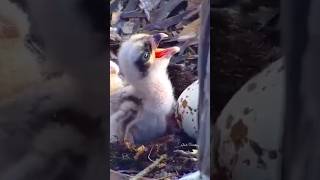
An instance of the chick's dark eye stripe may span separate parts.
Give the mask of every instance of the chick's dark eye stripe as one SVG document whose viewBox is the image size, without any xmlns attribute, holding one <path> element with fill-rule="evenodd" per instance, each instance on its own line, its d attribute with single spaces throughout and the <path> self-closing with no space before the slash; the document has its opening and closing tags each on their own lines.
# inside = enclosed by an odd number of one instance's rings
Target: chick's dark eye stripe
<svg viewBox="0 0 320 180">
<path fill-rule="evenodd" d="M 147 40 L 144 44 L 144 48 L 143 51 L 146 52 L 147 52 L 151 53 L 152 49 L 151 47 L 151 43 L 148 41 Z"/>
<path fill-rule="evenodd" d="M 142 52 L 139 57 L 137 61 L 136 60 L 135 64 L 138 69 L 142 74 L 142 77 L 146 77 L 148 68 L 149 68 L 150 64 L 148 62 L 149 59 L 145 60 L 144 58 L 145 52 L 151 53 L 151 44 L 147 41 L 146 43 L 145 41 L 143 48 L 142 47 Z M 149 57 L 150 59 L 150 56 Z"/>
</svg>

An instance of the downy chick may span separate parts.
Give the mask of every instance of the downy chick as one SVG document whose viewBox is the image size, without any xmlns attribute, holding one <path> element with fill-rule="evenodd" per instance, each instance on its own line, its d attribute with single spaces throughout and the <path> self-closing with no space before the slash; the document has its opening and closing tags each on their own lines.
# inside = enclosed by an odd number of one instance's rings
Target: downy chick
<svg viewBox="0 0 320 180">
<path fill-rule="evenodd" d="M 171 111 L 175 102 L 172 85 L 168 77 L 167 68 L 171 57 L 181 49 L 178 47 L 174 47 L 162 49 L 158 48 L 159 42 L 164 38 L 169 36 L 163 33 L 159 33 L 154 35 L 144 34 L 137 34 L 130 37 L 130 39 L 123 43 L 120 48 L 118 55 L 120 70 L 129 84 L 131 85 L 125 88 L 129 89 L 123 93 L 125 97 L 124 100 L 119 109 L 123 112 L 122 116 L 118 116 L 117 118 L 111 118 L 112 121 L 122 122 L 119 131 L 123 133 L 125 141 L 129 141 L 131 143 L 144 143 L 160 136 L 166 132 L 167 122 L 167 116 Z M 120 132 L 120 140 L 122 138 Z"/>
<path fill-rule="evenodd" d="M 112 61 L 110 61 L 110 95 L 111 95 L 117 91 L 118 90 L 124 87 L 124 83 L 122 79 L 121 79 L 119 75 L 119 70 L 120 72 L 118 65 Z"/>
</svg>

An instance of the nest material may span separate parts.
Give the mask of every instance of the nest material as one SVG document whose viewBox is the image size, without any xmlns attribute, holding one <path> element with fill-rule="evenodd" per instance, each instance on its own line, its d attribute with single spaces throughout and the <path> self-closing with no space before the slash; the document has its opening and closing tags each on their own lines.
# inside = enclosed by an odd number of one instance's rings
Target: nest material
<svg viewBox="0 0 320 180">
<path fill-rule="evenodd" d="M 172 58 L 168 68 L 168 74 L 174 88 L 175 99 L 193 82 L 197 79 L 198 45 L 197 41 L 199 22 L 199 3 L 202 1 L 166 0 L 157 1 L 149 0 L 113 0 L 110 5 L 111 20 L 110 35 L 110 54 L 113 62 L 117 62 L 117 54 L 120 44 L 124 41 L 131 35 L 137 33 L 150 33 L 163 32 L 169 35 L 170 38 L 161 42 L 159 47 L 179 46 L 181 50 L 179 54 L 176 55 Z M 197 170 L 197 157 L 192 154 L 197 148 L 195 141 L 191 139 L 185 134 L 179 131 L 171 131 L 165 136 L 149 144 L 132 149 L 128 149 L 123 143 L 111 143 L 110 158 L 111 169 L 121 173 L 133 176 L 139 176 L 160 179 L 176 179 L 186 174 Z M 176 120 L 172 119 L 171 125 L 175 126 Z M 157 162 L 162 155 L 166 157 Z M 156 165 L 152 165 L 156 161 Z"/>
</svg>

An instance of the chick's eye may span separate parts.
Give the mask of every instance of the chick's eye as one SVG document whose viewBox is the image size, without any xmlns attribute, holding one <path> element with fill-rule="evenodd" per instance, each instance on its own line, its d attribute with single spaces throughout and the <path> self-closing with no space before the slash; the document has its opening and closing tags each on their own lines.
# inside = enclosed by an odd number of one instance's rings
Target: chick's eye
<svg viewBox="0 0 320 180">
<path fill-rule="evenodd" d="M 148 52 L 144 52 L 143 56 L 143 60 L 146 61 L 148 61 L 150 56 L 150 53 Z"/>
</svg>

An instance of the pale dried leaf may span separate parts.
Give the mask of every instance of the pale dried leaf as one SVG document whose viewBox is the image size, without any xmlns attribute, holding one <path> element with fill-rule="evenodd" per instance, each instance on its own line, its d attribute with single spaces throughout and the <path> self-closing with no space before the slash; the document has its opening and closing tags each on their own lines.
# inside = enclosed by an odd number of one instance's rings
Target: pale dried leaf
<svg viewBox="0 0 320 180">
<path fill-rule="evenodd" d="M 192 10 L 197 9 L 200 5 L 202 1 L 203 0 L 188 0 L 188 3 L 187 10 Z"/>
<path fill-rule="evenodd" d="M 123 19 L 132 18 L 145 18 L 146 16 L 141 10 L 137 9 L 137 10 L 127 12 L 123 12 L 121 15 L 122 20 Z"/>
<path fill-rule="evenodd" d="M 128 34 L 132 34 L 134 30 L 135 23 L 130 21 L 126 21 L 128 22 L 123 22 L 123 24 L 121 28 L 123 33 Z"/>
<path fill-rule="evenodd" d="M 173 10 L 181 3 L 186 0 L 171 0 L 167 2 L 165 1 L 164 0 L 161 4 L 161 6 L 160 8 L 155 10 L 151 12 L 150 17 L 150 22 L 160 22 L 164 20 L 164 19 L 168 17 L 168 16 L 172 11 Z"/>
<path fill-rule="evenodd" d="M 117 12 L 113 12 L 112 15 L 111 22 L 111 26 L 113 26 L 119 21 L 121 12 L 119 11 L 115 11 Z"/>
<path fill-rule="evenodd" d="M 150 24 L 149 24 L 143 28 L 146 30 L 161 30 L 166 29 L 171 26 L 175 25 L 182 21 L 183 17 L 187 15 L 186 14 L 190 13 L 188 12 L 190 11 L 186 11 L 182 13 L 172 17 L 166 19 L 156 23 Z"/>
<path fill-rule="evenodd" d="M 147 11 L 152 11 L 154 9 L 159 5 L 160 1 L 161 0 L 140 0 L 140 4 L 143 8 L 144 9 L 149 10 Z"/>
<path fill-rule="evenodd" d="M 185 28 L 180 32 L 179 37 L 180 35 L 179 39 L 181 40 L 182 39 L 188 39 L 192 38 L 197 37 L 199 31 L 200 23 L 200 18 L 199 18 L 195 20 L 189 24 L 183 27 Z"/>
<path fill-rule="evenodd" d="M 110 3 L 110 12 L 114 12 L 118 10 L 120 2 L 120 0 L 112 0 Z"/>
<path fill-rule="evenodd" d="M 126 7 L 123 11 L 123 12 L 127 12 L 131 11 L 136 10 L 137 6 L 138 8 L 139 0 L 129 0 L 128 5 L 127 3 Z"/>
<path fill-rule="evenodd" d="M 146 15 L 148 20 L 150 20 L 150 12 L 158 6 L 160 2 L 160 0 L 140 0 L 139 8 L 140 7 L 144 11 Z"/>
</svg>

